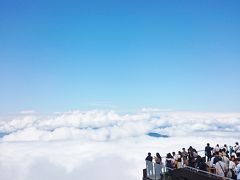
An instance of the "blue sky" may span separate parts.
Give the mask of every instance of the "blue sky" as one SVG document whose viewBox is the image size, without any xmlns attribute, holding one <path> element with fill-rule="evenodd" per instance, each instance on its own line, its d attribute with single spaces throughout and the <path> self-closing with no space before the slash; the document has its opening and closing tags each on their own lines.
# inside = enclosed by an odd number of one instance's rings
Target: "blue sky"
<svg viewBox="0 0 240 180">
<path fill-rule="evenodd" d="M 128 111 L 144 107 L 167 108 L 178 110 L 203 111 L 240 111 L 240 32 L 240 1 L 214 0 L 189 1 L 185 0 L 161 1 L 157 0 L 147 1 L 140 0 L 136 1 L 31 1 L 24 0 L 12 1 L 2 0 L 0 7 L 0 113 L 18 112 L 24 109 L 34 109 L 40 112 L 64 111 L 74 109 L 112 108 L 122 111 Z"/>
</svg>

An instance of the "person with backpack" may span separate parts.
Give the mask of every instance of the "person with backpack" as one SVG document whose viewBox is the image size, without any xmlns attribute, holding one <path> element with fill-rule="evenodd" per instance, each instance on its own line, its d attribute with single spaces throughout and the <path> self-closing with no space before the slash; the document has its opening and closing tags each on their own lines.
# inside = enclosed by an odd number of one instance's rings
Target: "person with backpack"
<svg viewBox="0 0 240 180">
<path fill-rule="evenodd" d="M 209 166 L 210 164 L 209 168 L 210 166 L 210 171 L 211 173 L 215 173 L 215 167 L 216 163 L 218 160 L 218 158 L 219 154 L 217 153 L 213 153 L 213 158 L 212 156 Z"/>
<path fill-rule="evenodd" d="M 216 172 L 217 175 L 223 177 L 225 177 L 225 174 L 227 170 L 226 165 L 222 160 L 223 159 L 219 156 L 215 166 Z"/>
<path fill-rule="evenodd" d="M 219 159 L 219 152 L 215 152 L 213 157 L 211 159 L 210 165 L 211 167 L 215 167 L 215 166 Z"/>
</svg>

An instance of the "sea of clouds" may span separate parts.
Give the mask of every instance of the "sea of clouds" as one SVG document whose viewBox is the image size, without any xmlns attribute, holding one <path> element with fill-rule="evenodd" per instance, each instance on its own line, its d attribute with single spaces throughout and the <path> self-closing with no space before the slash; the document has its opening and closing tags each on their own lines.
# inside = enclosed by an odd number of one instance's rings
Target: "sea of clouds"
<svg viewBox="0 0 240 180">
<path fill-rule="evenodd" d="M 117 180 L 127 179 L 128 180 L 139 180 L 142 175 L 142 170 L 145 165 L 144 159 L 148 151 L 154 153 L 159 152 L 163 157 L 168 152 L 177 151 L 184 147 L 188 148 L 191 145 L 199 150 L 203 149 L 206 143 L 209 142 L 214 146 L 218 143 L 221 145 L 225 144 L 232 145 L 239 139 L 240 131 L 240 113 L 215 113 L 193 112 L 181 112 L 162 110 L 149 108 L 145 108 L 140 111 L 131 113 L 120 113 L 113 111 L 100 110 L 82 111 L 72 111 L 60 113 L 55 113 L 45 116 L 38 114 L 33 111 L 24 111 L 13 117 L 0 117 L 0 180 L 51 180 L 55 179 L 60 180 L 74 179 L 90 180 L 94 179 Z"/>
</svg>

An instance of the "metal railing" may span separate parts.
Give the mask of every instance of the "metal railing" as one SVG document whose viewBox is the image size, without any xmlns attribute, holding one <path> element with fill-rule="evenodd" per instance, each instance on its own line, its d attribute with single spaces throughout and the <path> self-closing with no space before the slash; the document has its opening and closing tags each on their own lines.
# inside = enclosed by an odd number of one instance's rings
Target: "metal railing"
<svg viewBox="0 0 240 180">
<path fill-rule="evenodd" d="M 174 169 L 167 167 L 166 167 L 164 163 L 158 164 L 150 161 L 146 161 L 146 169 L 147 177 L 152 180 L 164 180 L 166 179 L 166 175 L 168 171 L 174 170 Z"/>
<path fill-rule="evenodd" d="M 167 172 L 175 169 L 170 168 L 165 165 L 166 160 L 166 156 L 162 157 L 164 163 L 158 164 L 150 161 L 146 161 L 147 176 L 149 179 L 156 180 L 165 180 Z M 187 166 L 183 164 L 182 163 L 182 168 L 185 168 L 193 172 L 197 173 L 201 173 L 201 175 L 205 175 L 209 177 L 214 177 L 212 178 L 221 179 L 219 178 L 226 180 L 233 180 L 233 179 L 225 177 L 220 176 L 214 173 L 208 172 L 209 171 L 204 171 L 193 167 Z M 197 154 L 204 158 L 205 156 L 205 150 L 199 150 L 198 149 Z"/>
<path fill-rule="evenodd" d="M 146 170 L 147 176 L 149 179 L 156 180 L 165 180 L 167 175 L 169 171 L 174 170 L 176 170 L 168 167 L 166 167 L 165 160 L 166 162 L 166 157 L 162 157 L 162 159 L 164 159 L 161 164 L 158 164 L 150 161 L 146 161 Z M 182 168 L 185 168 L 191 171 L 196 173 L 200 173 L 209 177 L 214 177 L 217 179 L 221 178 L 222 180 L 224 177 L 224 180 L 233 180 L 233 179 L 225 177 L 220 176 L 216 174 L 206 171 L 201 170 L 193 167 L 187 166 L 183 164 L 182 163 Z M 202 157 L 205 157 L 205 150 L 200 150 L 196 152 Z"/>
<path fill-rule="evenodd" d="M 147 174 L 146 174 L 149 179 L 154 180 L 163 180 L 167 179 L 169 170 L 170 171 L 173 171 L 177 169 L 175 169 L 167 167 L 166 166 L 164 163 L 160 164 L 155 163 L 150 161 L 146 161 L 146 168 Z M 206 171 L 205 171 L 195 168 L 189 166 L 185 166 L 181 168 L 187 169 L 192 172 L 207 176 L 207 177 L 211 177 L 216 179 L 233 180 L 233 179 L 225 177 L 220 176 L 216 174 Z"/>
</svg>

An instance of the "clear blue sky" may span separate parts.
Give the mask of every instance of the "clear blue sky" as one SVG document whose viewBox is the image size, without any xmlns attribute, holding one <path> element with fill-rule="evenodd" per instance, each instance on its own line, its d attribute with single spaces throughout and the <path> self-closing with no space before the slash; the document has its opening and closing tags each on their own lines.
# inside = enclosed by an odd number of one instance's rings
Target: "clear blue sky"
<svg viewBox="0 0 240 180">
<path fill-rule="evenodd" d="M 169 108 L 179 110 L 204 111 L 240 111 L 240 0 L 171 0 L 162 0 L 94 1 L 28 0 L 1 0 L 0 6 L 0 113 L 6 113 L 15 112 L 26 109 L 34 109 L 41 112 L 63 111 L 73 109 L 114 108 L 121 110 L 130 110 L 145 107 Z"/>
</svg>

